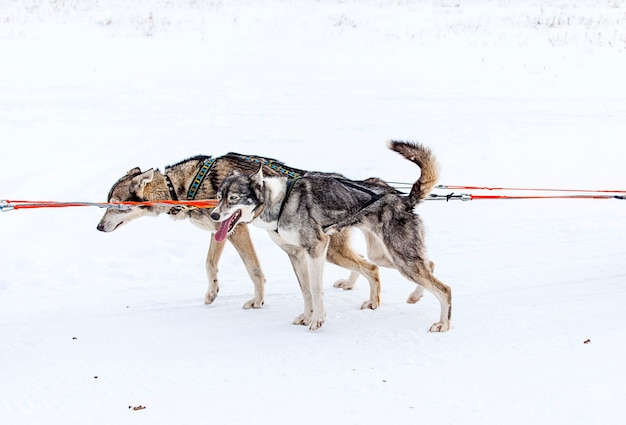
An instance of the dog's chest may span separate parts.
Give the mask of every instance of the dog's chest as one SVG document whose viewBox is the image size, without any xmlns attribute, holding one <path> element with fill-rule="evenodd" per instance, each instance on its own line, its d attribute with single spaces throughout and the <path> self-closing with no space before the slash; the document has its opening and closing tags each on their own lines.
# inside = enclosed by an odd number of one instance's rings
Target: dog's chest
<svg viewBox="0 0 626 425">
<path fill-rule="evenodd" d="M 279 228 L 278 231 L 279 236 L 286 242 L 292 245 L 300 246 L 302 245 L 302 241 L 300 232 L 297 232 L 292 230 L 288 230 Z"/>
<path fill-rule="evenodd" d="M 289 244 L 298 246 L 301 245 L 301 240 L 300 233 L 295 231 L 282 228 L 277 228 L 277 221 L 268 222 L 258 218 L 251 223 L 255 226 L 269 231 L 273 231 L 277 233 L 283 241 Z"/>
</svg>

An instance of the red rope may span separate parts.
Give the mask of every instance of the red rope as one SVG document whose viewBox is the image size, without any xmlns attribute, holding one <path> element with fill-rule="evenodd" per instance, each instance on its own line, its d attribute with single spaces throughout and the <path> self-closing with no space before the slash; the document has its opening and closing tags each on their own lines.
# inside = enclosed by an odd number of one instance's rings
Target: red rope
<svg viewBox="0 0 626 425">
<path fill-rule="evenodd" d="M 175 206 L 177 205 L 198 208 L 213 208 L 217 206 L 218 201 L 215 199 L 208 199 L 204 200 L 184 201 L 162 200 L 135 202 L 131 201 L 103 203 L 91 202 L 67 202 L 45 201 L 7 200 L 0 201 L 0 210 L 13 210 L 24 209 L 47 208 L 75 207 L 86 206 L 95 206 L 103 208 L 113 208 L 121 206 Z"/>
<path fill-rule="evenodd" d="M 616 194 L 626 194 L 625 190 L 591 190 L 532 188 L 514 188 L 447 185 L 439 185 L 434 188 L 456 190 L 460 189 L 496 191 L 522 191 L 545 192 L 578 193 L 578 195 L 492 195 L 457 194 L 442 195 L 432 194 L 426 200 L 457 200 L 466 201 L 470 200 L 537 199 L 615 199 L 626 200 L 626 196 Z M 117 208 L 127 206 L 185 206 L 195 208 L 215 208 L 219 202 L 215 199 L 206 199 L 204 200 L 183 201 L 165 200 L 160 200 L 136 202 L 131 201 L 103 203 L 91 202 L 72 202 L 9 200 L 0 200 L 0 211 L 5 211 L 21 209 L 52 208 L 88 206 L 96 206 L 102 208 Z M 400 185 L 405 183 L 394 183 Z"/>
<path fill-rule="evenodd" d="M 487 200 L 510 199 L 623 199 L 626 197 L 617 195 L 549 195 L 545 196 L 539 195 L 520 196 L 516 195 L 475 195 L 469 194 L 470 200 Z"/>
<path fill-rule="evenodd" d="M 524 191 L 547 192 L 566 192 L 589 193 L 626 193 L 626 190 L 594 190 L 584 189 L 580 190 L 576 189 L 562 189 L 540 188 L 517 188 L 495 187 L 467 186 L 457 185 L 438 185 L 435 189 L 446 189 L 457 190 L 461 189 L 472 190 L 503 191 Z"/>
</svg>

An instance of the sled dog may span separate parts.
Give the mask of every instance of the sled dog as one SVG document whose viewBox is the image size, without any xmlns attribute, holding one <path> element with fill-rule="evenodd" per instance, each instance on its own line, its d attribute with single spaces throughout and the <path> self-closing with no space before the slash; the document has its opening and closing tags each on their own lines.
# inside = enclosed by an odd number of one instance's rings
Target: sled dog
<svg viewBox="0 0 626 425">
<path fill-rule="evenodd" d="M 267 230 L 273 240 L 289 255 L 304 297 L 304 312 L 294 320 L 294 324 L 308 325 L 311 331 L 321 327 L 325 320 L 322 283 L 323 266 L 333 235 L 351 227 L 357 227 L 365 233 L 368 244 L 369 259 L 383 265 L 394 267 L 405 277 L 418 285 L 406 301 L 415 304 L 422 296 L 425 288 L 440 301 L 440 319 L 429 328 L 432 332 L 449 331 L 451 314 L 451 289 L 432 274 L 433 264 L 427 260 L 424 243 L 424 230 L 420 217 L 412 211 L 428 194 L 437 182 L 438 166 L 430 149 L 418 143 L 390 141 L 389 147 L 420 167 L 421 175 L 413 185 L 408 196 L 403 196 L 378 179 L 356 181 L 321 173 L 309 173 L 293 178 L 285 176 L 268 176 L 261 167 L 252 175 L 234 174 L 224 179 L 218 191 L 218 204 L 211 214 L 211 218 L 220 224 L 216 236 L 237 223 L 252 223 Z"/>
<path fill-rule="evenodd" d="M 174 200 L 215 199 L 217 189 L 225 177 L 235 170 L 244 173 L 253 173 L 260 167 L 265 175 L 295 178 L 305 174 L 305 171 L 288 166 L 278 160 L 234 153 L 230 153 L 220 157 L 196 156 L 167 167 L 161 173 L 157 168 L 144 171 L 137 167 L 130 170 L 113 185 L 108 195 L 108 202 Z M 254 298 L 246 302 L 243 309 L 263 307 L 265 279 L 247 227 L 244 223 L 223 230 L 219 234 L 217 225 L 210 217 L 212 209 L 157 206 L 134 206 L 127 209 L 108 208 L 96 228 L 103 232 L 111 232 L 123 225 L 139 217 L 167 214 L 174 219 L 188 219 L 195 225 L 216 234 L 217 238 L 211 238 L 205 265 L 208 281 L 208 288 L 204 300 L 205 304 L 210 304 L 216 299 L 219 290 L 218 277 L 218 263 L 224 248 L 226 235 L 239 254 L 254 285 Z M 330 241 L 328 251 L 328 261 L 352 271 L 348 279 L 336 282 L 334 286 L 351 289 L 359 274 L 364 275 L 370 284 L 370 300 L 363 304 L 362 308 L 374 308 L 378 306 L 380 293 L 378 268 L 353 251 L 350 246 L 348 231 L 334 233 Z"/>
</svg>

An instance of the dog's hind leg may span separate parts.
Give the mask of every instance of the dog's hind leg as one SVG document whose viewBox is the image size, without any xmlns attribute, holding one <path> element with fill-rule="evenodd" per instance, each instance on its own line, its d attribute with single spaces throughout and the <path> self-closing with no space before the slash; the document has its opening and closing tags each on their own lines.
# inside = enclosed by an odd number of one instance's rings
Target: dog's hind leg
<svg viewBox="0 0 626 425">
<path fill-rule="evenodd" d="M 407 300 L 407 303 L 413 304 L 418 302 L 423 296 L 424 292 L 424 288 L 420 285 L 416 283 L 416 288 L 409 296 Z M 432 274 L 433 271 L 434 273 L 434 269 L 435 265 L 434 262 L 428 260 L 427 265 L 430 270 Z"/>
<path fill-rule="evenodd" d="M 414 304 L 418 302 L 422 298 L 424 293 L 424 289 L 421 285 L 417 284 L 415 290 L 411 293 L 407 299 L 407 303 L 412 304 Z"/>
<path fill-rule="evenodd" d="M 346 290 L 350 290 L 354 289 L 357 280 L 360 274 L 356 271 L 351 271 L 349 277 L 346 279 L 340 279 L 333 283 L 333 287 L 340 288 Z M 351 228 L 346 228 L 337 233 L 332 234 L 330 244 L 339 245 L 346 244 L 344 245 L 349 245 L 350 232 Z M 331 259 L 328 261 L 335 264 L 337 263 L 333 263 Z"/>
<path fill-rule="evenodd" d="M 431 287 L 433 292 L 440 302 L 441 309 L 439 322 L 434 323 L 430 328 L 430 332 L 444 332 L 449 330 L 451 317 L 451 288 L 446 285 L 435 277 L 430 270 L 430 268 L 425 268 L 424 277 L 420 280 L 423 282 L 429 282 L 424 286 L 427 288 Z"/>
<path fill-rule="evenodd" d="M 393 262 L 383 242 L 372 232 L 366 229 L 361 229 L 365 237 L 367 246 L 367 251 L 368 259 L 375 264 L 382 267 L 386 267 L 393 268 L 394 266 Z"/>
<path fill-rule="evenodd" d="M 254 298 L 246 302 L 243 307 L 245 309 L 256 308 L 260 308 L 264 305 L 265 285 L 266 280 L 261 269 L 260 263 L 251 240 L 248 227 L 244 224 L 238 224 L 228 239 L 233 245 L 243 261 L 247 271 L 254 284 Z M 211 239 L 213 243 L 214 238 Z"/>
<path fill-rule="evenodd" d="M 358 254 L 353 251 L 349 244 L 349 239 L 341 232 L 331 235 L 328 248 L 327 259 L 330 263 L 346 268 L 352 271 L 351 277 L 357 273 L 363 275 L 368 281 L 370 288 L 370 298 L 362 304 L 361 309 L 376 309 L 380 304 L 380 283 L 378 267 L 366 260 Z"/>
<path fill-rule="evenodd" d="M 349 276 L 345 279 L 340 279 L 334 282 L 333 286 L 337 288 L 340 288 L 346 290 L 350 290 L 354 289 L 357 279 L 358 281 L 359 274 L 358 272 L 352 271 L 351 271 Z"/>
<path fill-rule="evenodd" d="M 434 276 L 432 272 L 433 262 L 422 260 L 417 260 L 412 262 L 396 261 L 397 270 L 407 278 L 432 293 L 437 298 L 440 303 L 440 320 L 430 327 L 430 332 L 443 332 L 449 330 L 450 326 L 451 312 L 451 288 L 446 285 Z M 420 290 L 416 289 L 409 297 L 408 302 L 411 302 L 414 296 Z M 421 289 L 422 294 L 424 289 Z"/>
</svg>

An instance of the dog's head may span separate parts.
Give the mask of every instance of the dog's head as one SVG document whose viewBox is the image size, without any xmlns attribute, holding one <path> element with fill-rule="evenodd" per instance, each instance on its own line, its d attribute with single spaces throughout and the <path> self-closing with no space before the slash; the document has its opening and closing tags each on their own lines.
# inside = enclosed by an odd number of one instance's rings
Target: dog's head
<svg viewBox="0 0 626 425">
<path fill-rule="evenodd" d="M 130 170 L 112 186 L 108 196 L 107 202 L 142 202 L 147 200 L 144 193 L 147 184 L 153 180 L 154 176 L 154 169 L 143 172 L 137 167 Z M 132 206 L 122 209 L 108 208 L 104 215 L 97 226 L 97 230 L 105 232 L 112 232 L 120 226 L 140 217 L 150 215 L 158 215 L 154 208 L 147 206 Z"/>
<path fill-rule="evenodd" d="M 224 179 L 219 188 L 217 194 L 218 204 L 211 214 L 211 219 L 219 224 L 219 228 L 215 234 L 215 239 L 222 242 L 233 230 L 238 223 L 248 223 L 254 220 L 263 206 L 263 196 L 262 192 L 263 180 L 262 166 L 258 171 L 252 175 L 243 175 L 236 170 Z"/>
</svg>

